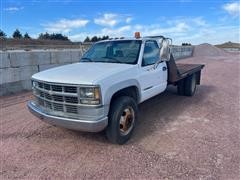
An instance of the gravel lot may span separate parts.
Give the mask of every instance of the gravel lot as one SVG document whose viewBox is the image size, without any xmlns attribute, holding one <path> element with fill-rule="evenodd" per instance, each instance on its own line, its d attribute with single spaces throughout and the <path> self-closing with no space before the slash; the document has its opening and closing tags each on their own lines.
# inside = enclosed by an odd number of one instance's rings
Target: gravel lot
<svg viewBox="0 0 240 180">
<path fill-rule="evenodd" d="M 1 123 L 1 143 L 0 156 L 1 162 L 0 179 L 120 179 L 195 179 L 240 179 L 240 85 L 240 57 L 238 53 L 234 55 L 190 58 L 182 61 L 207 64 L 202 73 L 202 85 L 198 87 L 197 92 L 194 97 L 177 96 L 175 87 L 169 87 L 166 92 L 140 105 L 140 118 L 133 137 L 127 144 L 122 146 L 110 144 L 106 139 L 103 133 L 82 133 L 52 126 L 42 122 L 29 113 L 26 107 L 26 103 L 31 97 L 31 93 L 27 92 L 0 98 L 1 109 L 0 113 Z"/>
</svg>

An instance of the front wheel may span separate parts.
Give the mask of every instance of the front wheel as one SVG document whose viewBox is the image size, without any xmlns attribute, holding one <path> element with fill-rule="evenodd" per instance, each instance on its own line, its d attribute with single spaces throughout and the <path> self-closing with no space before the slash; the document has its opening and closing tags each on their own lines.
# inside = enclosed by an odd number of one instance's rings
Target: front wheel
<svg viewBox="0 0 240 180">
<path fill-rule="evenodd" d="M 137 118 L 138 110 L 137 105 L 134 99 L 130 97 L 126 96 L 122 96 L 114 100 L 114 101 L 111 105 L 109 115 L 109 122 L 106 131 L 107 138 L 113 143 L 118 144 L 123 144 L 127 142 L 130 138 L 133 132 L 134 128 Z"/>
</svg>

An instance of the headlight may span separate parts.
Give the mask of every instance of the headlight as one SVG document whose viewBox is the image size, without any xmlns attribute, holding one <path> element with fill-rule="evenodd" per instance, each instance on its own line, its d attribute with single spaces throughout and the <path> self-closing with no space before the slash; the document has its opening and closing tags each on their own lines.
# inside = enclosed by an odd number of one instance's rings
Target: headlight
<svg viewBox="0 0 240 180">
<path fill-rule="evenodd" d="M 37 85 L 38 85 L 36 81 L 32 81 L 32 85 L 33 87 L 37 87 Z"/>
<path fill-rule="evenodd" d="M 34 81 L 32 81 L 32 87 L 33 95 L 39 95 L 39 91 L 37 90 L 38 84 L 38 82 Z"/>
<path fill-rule="evenodd" d="M 80 87 L 79 91 L 80 95 L 80 100 L 81 104 L 97 105 L 101 104 L 101 99 L 100 88 L 98 87 Z"/>
</svg>

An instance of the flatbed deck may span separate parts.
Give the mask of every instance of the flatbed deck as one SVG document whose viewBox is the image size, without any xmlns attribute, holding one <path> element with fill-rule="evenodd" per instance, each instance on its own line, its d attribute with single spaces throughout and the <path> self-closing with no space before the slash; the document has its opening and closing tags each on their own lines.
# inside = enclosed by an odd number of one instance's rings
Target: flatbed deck
<svg viewBox="0 0 240 180">
<path fill-rule="evenodd" d="M 171 84 L 175 84 L 179 81 L 183 79 L 188 76 L 192 75 L 192 74 L 196 73 L 197 79 L 197 84 L 200 84 L 201 71 L 204 67 L 204 65 L 202 64 L 190 64 L 176 63 L 172 55 L 169 61 L 167 62 L 168 70 L 168 83 Z"/>
<path fill-rule="evenodd" d="M 204 67 L 204 65 L 200 64 L 187 64 L 177 63 L 176 65 L 179 72 L 181 76 L 184 76 L 185 74 L 192 73 L 198 71 Z"/>
</svg>

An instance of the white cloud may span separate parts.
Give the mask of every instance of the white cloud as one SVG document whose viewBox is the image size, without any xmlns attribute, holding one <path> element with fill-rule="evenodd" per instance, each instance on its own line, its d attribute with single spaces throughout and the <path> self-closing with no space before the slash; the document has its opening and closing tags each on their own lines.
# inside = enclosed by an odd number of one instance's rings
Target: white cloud
<svg viewBox="0 0 240 180">
<path fill-rule="evenodd" d="M 98 34 L 92 34 L 84 32 L 80 33 L 79 33 L 72 35 L 70 35 L 68 36 L 70 40 L 75 42 L 79 41 L 83 41 L 88 35 L 88 37 L 99 36 Z"/>
<path fill-rule="evenodd" d="M 74 29 L 84 27 L 89 23 L 89 20 L 83 19 L 71 19 L 73 20 L 66 19 L 62 19 L 56 22 L 53 22 L 45 24 L 43 24 L 44 27 L 46 31 L 51 33 L 55 32 L 55 33 L 59 32 L 63 33 L 67 33 L 73 30 Z"/>
<path fill-rule="evenodd" d="M 134 32 L 139 31 L 141 32 L 142 36 L 158 35 L 175 36 L 182 36 L 186 35 L 190 28 L 190 26 L 185 22 L 180 21 L 182 22 L 177 22 L 173 25 L 168 27 L 162 27 L 162 26 L 158 24 L 146 25 L 139 24 L 135 25 L 126 24 L 122 26 L 118 27 L 107 27 L 103 28 L 96 33 L 92 32 L 86 33 L 88 32 L 78 33 L 68 37 L 72 40 L 75 41 L 85 40 L 83 39 L 87 36 L 93 37 L 91 36 L 100 36 L 107 35 L 111 37 L 132 37 L 134 36 Z"/>
<path fill-rule="evenodd" d="M 24 7 L 7 7 L 9 8 L 4 8 L 4 11 L 14 12 L 24 9 Z"/>
<path fill-rule="evenodd" d="M 82 41 L 88 36 L 90 37 L 97 36 L 99 37 L 104 35 L 108 35 L 111 37 L 134 37 L 134 32 L 139 31 L 141 32 L 141 36 L 159 35 L 163 35 L 167 37 L 171 37 L 174 44 L 182 44 L 183 42 L 187 42 L 192 44 L 209 43 L 213 44 L 217 44 L 229 41 L 235 42 L 239 42 L 239 27 L 235 25 L 234 26 L 230 26 L 223 24 L 212 24 L 207 21 L 202 17 L 177 17 L 170 19 L 166 19 L 166 21 L 161 21 L 161 23 L 145 24 L 137 24 L 127 23 L 126 18 L 130 16 L 125 16 L 120 24 L 116 26 L 108 26 L 100 28 L 99 27 L 91 31 L 87 31 L 79 33 L 72 34 L 69 38 L 74 41 Z"/>
<path fill-rule="evenodd" d="M 158 35 L 175 36 L 185 36 L 190 28 L 188 24 L 184 22 L 180 22 L 178 23 L 177 23 L 173 26 L 162 28 L 159 24 L 145 25 L 137 24 L 139 25 L 126 25 L 118 27 L 107 27 L 103 28 L 99 31 L 97 33 L 91 32 L 87 33 L 87 32 L 75 34 L 71 36 L 69 36 L 70 39 L 74 41 L 78 41 L 85 40 L 83 39 L 87 36 L 93 37 L 91 36 L 100 36 L 107 35 L 111 37 L 132 37 L 134 36 L 134 32 L 139 31 L 141 32 L 142 36 Z"/>
<path fill-rule="evenodd" d="M 239 2 L 234 2 L 225 4 L 223 5 L 223 9 L 230 14 L 230 15 L 235 16 L 235 17 L 240 15 L 240 2 L 238 1 Z"/>
<path fill-rule="evenodd" d="M 126 23 L 132 23 L 130 22 L 134 19 L 131 17 L 127 17 L 126 19 Z"/>
<path fill-rule="evenodd" d="M 239 43 L 239 30 L 238 32 L 239 27 L 237 26 L 228 26 L 214 25 L 214 26 L 203 28 L 202 28 L 197 31 L 192 32 L 184 36 L 174 38 L 174 42 L 177 44 L 181 44 L 183 42 L 189 42 L 193 44 L 209 43 L 214 44 L 221 44 L 221 43 L 230 41 Z"/>
<path fill-rule="evenodd" d="M 201 26 L 207 26 L 207 23 L 204 18 L 200 16 L 201 17 L 197 16 L 199 17 L 175 17 L 170 19 L 166 19 L 163 21 L 166 21 L 168 25 L 174 26 L 176 24 L 182 22 L 182 23 L 186 23 L 192 26 L 196 26 L 194 25 Z"/>
<path fill-rule="evenodd" d="M 118 37 L 125 36 L 127 33 L 128 32 L 131 30 L 131 26 L 129 25 L 125 25 L 127 26 L 124 26 L 117 28 L 112 29 L 114 28 L 104 28 L 101 30 L 101 34 L 104 35 L 108 35 L 112 37 Z"/>
<path fill-rule="evenodd" d="M 122 14 L 110 13 L 106 13 L 104 14 L 100 17 L 94 19 L 94 23 L 101 26 L 109 27 L 113 27 L 119 24 L 120 23 L 127 23 L 127 24 L 131 23 L 131 22 L 133 18 L 131 16 Z"/>
<path fill-rule="evenodd" d="M 109 13 L 105 13 L 102 17 L 98 18 L 95 18 L 94 21 L 95 24 L 103 26 L 108 26 L 112 27 L 119 23 L 119 20 L 117 20 L 118 15 L 116 14 Z"/>
<path fill-rule="evenodd" d="M 141 32 L 143 36 L 161 35 L 174 35 L 186 33 L 189 31 L 190 27 L 186 22 L 178 22 L 168 27 L 163 27 L 163 26 L 158 24 L 146 25 L 135 25 L 133 29 L 135 31 L 139 31 Z"/>
<path fill-rule="evenodd" d="M 201 17 L 195 17 L 197 18 L 193 18 L 192 20 L 196 25 L 201 26 L 206 26 L 207 24 L 205 20 Z"/>
<path fill-rule="evenodd" d="M 124 37 L 129 36 L 130 31 L 131 33 L 131 28 L 133 28 L 129 25 L 125 25 L 127 26 L 123 26 L 116 28 L 104 28 L 99 31 L 95 33 L 96 32 L 83 32 L 74 34 L 69 36 L 69 40 L 70 39 L 73 41 L 83 41 L 87 36 L 91 38 L 91 37 L 95 36 L 100 37 L 107 35 L 111 37 Z"/>
</svg>

